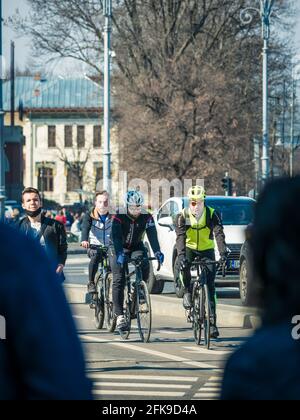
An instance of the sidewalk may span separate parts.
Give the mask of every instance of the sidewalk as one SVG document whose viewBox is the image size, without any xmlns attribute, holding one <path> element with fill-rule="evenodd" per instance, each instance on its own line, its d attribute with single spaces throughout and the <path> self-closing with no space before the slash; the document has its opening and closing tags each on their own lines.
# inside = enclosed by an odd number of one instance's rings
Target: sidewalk
<svg viewBox="0 0 300 420">
<path fill-rule="evenodd" d="M 217 314 L 218 324 L 220 327 L 243 328 L 257 328 L 260 324 L 260 319 L 255 308 L 244 307 L 222 304 L 217 304 Z M 151 295 L 151 300 L 153 316 L 168 316 L 181 319 L 185 317 L 185 311 L 182 305 L 182 301 L 183 300 L 161 295 Z M 89 295 L 87 292 L 85 285 L 79 285 L 67 284 L 64 286 L 67 298 L 70 304 L 83 304 L 89 302 Z"/>
</svg>

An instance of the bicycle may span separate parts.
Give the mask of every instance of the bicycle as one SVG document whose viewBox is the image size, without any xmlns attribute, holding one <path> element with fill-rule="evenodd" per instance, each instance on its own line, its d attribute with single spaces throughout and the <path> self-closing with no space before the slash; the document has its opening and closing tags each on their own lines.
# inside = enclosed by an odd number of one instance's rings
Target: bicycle
<svg viewBox="0 0 300 420">
<path fill-rule="evenodd" d="M 142 342 L 149 342 L 151 333 L 152 323 L 152 314 L 150 294 L 149 293 L 146 282 L 142 279 L 142 265 L 144 261 L 158 260 L 155 257 L 147 258 L 141 255 L 134 258 L 128 259 L 125 268 L 126 283 L 125 287 L 124 308 L 124 314 L 128 327 L 126 331 L 120 331 L 121 338 L 125 340 L 129 337 L 131 329 L 131 319 L 137 319 L 137 324 L 140 337 Z M 135 268 L 134 272 L 129 273 L 128 264 L 133 264 Z M 161 265 L 159 261 L 157 271 L 159 271 Z M 135 276 L 135 280 L 131 282 L 132 276 Z"/>
<path fill-rule="evenodd" d="M 194 334 L 194 339 L 197 345 L 200 345 L 202 340 L 202 332 L 203 334 L 203 340 L 208 350 L 210 347 L 210 331 L 211 325 L 214 321 L 210 303 L 210 300 L 207 277 L 208 279 L 208 265 L 215 265 L 217 270 L 222 265 L 222 274 L 224 278 L 226 274 L 226 261 L 222 264 L 213 260 L 197 257 L 192 264 L 191 269 L 197 269 L 197 276 L 193 286 L 192 297 L 192 306 L 188 314 L 188 321 L 192 322 L 192 326 Z"/>
<path fill-rule="evenodd" d="M 113 280 L 112 275 L 110 268 L 108 254 L 108 248 L 104 246 L 90 245 L 90 249 L 93 249 L 102 254 L 102 260 L 95 278 L 95 283 L 97 291 L 93 297 L 95 313 L 94 318 L 95 325 L 96 329 L 102 329 L 105 321 L 106 329 L 110 332 L 114 332 L 116 327 L 116 319 L 113 312 L 112 289 L 112 284 Z"/>
</svg>

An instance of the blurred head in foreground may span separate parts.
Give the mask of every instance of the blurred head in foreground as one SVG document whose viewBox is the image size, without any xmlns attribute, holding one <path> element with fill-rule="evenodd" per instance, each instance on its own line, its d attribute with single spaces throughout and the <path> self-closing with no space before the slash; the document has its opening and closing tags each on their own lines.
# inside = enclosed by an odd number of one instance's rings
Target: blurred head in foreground
<svg viewBox="0 0 300 420">
<path fill-rule="evenodd" d="M 252 292 L 257 304 L 263 311 L 263 324 L 274 324 L 300 313 L 300 193 L 300 176 L 293 178 L 285 178 L 274 181 L 267 185 L 261 194 L 258 201 L 255 214 L 254 223 L 247 232 L 253 259 L 252 264 L 253 269 Z"/>
</svg>

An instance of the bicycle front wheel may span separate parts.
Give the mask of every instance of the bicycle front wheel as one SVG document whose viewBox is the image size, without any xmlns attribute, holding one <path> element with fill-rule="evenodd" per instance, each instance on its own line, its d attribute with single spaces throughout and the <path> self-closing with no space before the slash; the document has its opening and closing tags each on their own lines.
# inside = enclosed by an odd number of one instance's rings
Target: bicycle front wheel
<svg viewBox="0 0 300 420">
<path fill-rule="evenodd" d="M 137 298 L 137 323 L 140 337 L 143 342 L 149 342 L 151 333 L 152 323 L 152 313 L 150 295 L 146 283 L 142 280 L 137 287 L 136 300 Z"/>
<path fill-rule="evenodd" d="M 193 322 L 192 326 L 193 326 L 194 339 L 196 344 L 200 345 L 201 341 L 201 337 L 203 329 L 202 318 L 203 320 L 202 312 L 203 314 L 202 305 L 202 296 L 201 289 L 200 289 L 195 285 L 193 293 L 192 304 L 192 316 Z"/>
<path fill-rule="evenodd" d="M 104 300 L 103 290 L 102 283 L 103 280 L 100 274 L 98 274 L 95 280 L 96 280 L 97 296 L 95 300 L 95 308 L 94 321 L 96 329 L 102 329 L 103 327 L 105 315 Z"/>
<path fill-rule="evenodd" d="M 121 337 L 123 340 L 127 340 L 130 334 L 131 328 L 131 323 L 130 304 L 130 297 L 128 289 L 128 286 L 126 286 L 124 294 L 125 294 L 125 297 L 123 309 L 123 313 L 126 320 L 127 326 L 128 327 L 127 330 L 119 330 Z"/>
<path fill-rule="evenodd" d="M 203 320 L 204 328 L 204 336 L 205 344 L 208 350 L 210 347 L 210 343 L 211 325 L 210 321 L 211 317 L 211 312 L 209 294 L 208 286 L 204 284 L 203 294 L 204 292 L 204 306 L 203 304 L 204 312 L 204 316 Z"/>
<path fill-rule="evenodd" d="M 110 332 L 114 332 L 116 327 L 116 319 L 113 312 L 112 286 L 113 280 L 112 273 L 108 273 L 106 277 L 105 288 L 106 288 L 105 293 L 105 308 L 104 306 L 105 314 L 105 319 L 106 329 Z"/>
</svg>

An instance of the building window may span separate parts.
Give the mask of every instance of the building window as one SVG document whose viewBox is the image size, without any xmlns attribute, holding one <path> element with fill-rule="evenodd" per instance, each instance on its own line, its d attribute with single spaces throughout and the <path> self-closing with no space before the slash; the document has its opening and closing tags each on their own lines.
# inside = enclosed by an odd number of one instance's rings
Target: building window
<svg viewBox="0 0 300 420">
<path fill-rule="evenodd" d="M 64 129 L 64 140 L 65 148 L 72 148 L 73 146 L 73 127 L 71 126 L 65 126 Z"/>
<path fill-rule="evenodd" d="M 103 169 L 102 165 L 97 163 L 98 164 L 94 164 L 95 183 L 95 189 L 98 190 L 102 189 L 103 186 L 97 184 L 103 180 Z"/>
<path fill-rule="evenodd" d="M 84 148 L 85 146 L 85 127 L 83 126 L 77 126 L 77 147 L 80 148 Z"/>
<path fill-rule="evenodd" d="M 73 171 L 69 169 L 68 168 L 67 177 L 67 192 L 73 192 L 80 189 L 80 183 L 77 174 Z"/>
<path fill-rule="evenodd" d="M 53 168 L 41 167 L 38 170 L 38 189 L 41 193 L 46 192 L 53 192 L 54 190 L 54 185 Z"/>
<path fill-rule="evenodd" d="M 93 147 L 96 148 L 100 148 L 101 146 L 101 126 L 94 126 L 93 129 L 94 133 L 93 134 Z"/>
<path fill-rule="evenodd" d="M 56 126 L 48 126 L 48 148 L 55 148 L 56 146 Z"/>
</svg>

